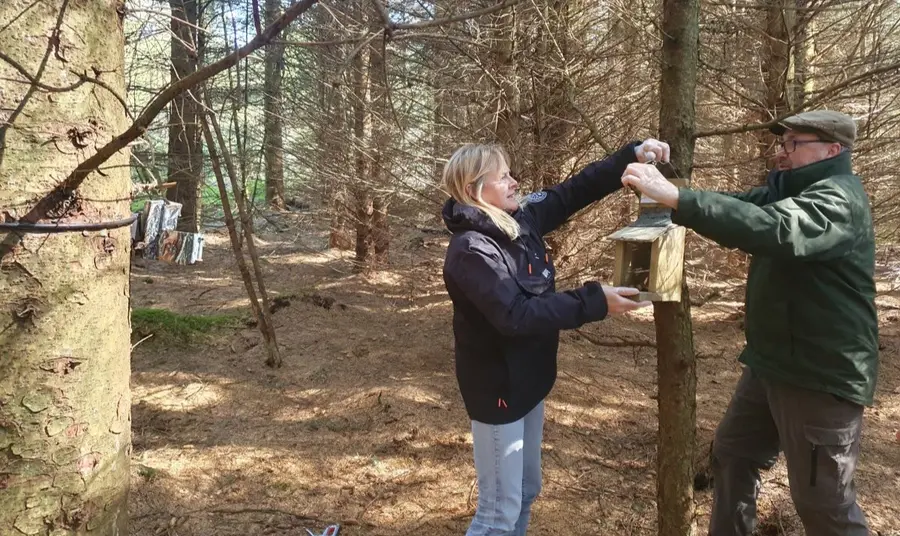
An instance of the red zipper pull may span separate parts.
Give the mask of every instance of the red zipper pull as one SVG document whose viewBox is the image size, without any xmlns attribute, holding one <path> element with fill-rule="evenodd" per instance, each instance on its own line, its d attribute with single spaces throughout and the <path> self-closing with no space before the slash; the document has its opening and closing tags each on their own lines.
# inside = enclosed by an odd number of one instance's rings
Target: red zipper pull
<svg viewBox="0 0 900 536">
<path fill-rule="evenodd" d="M 530 262 L 528 265 L 528 272 L 530 276 L 532 273 L 532 266 Z"/>
<path fill-rule="evenodd" d="M 501 398 L 498 398 L 498 408 L 503 407 L 503 408 L 507 408 L 508 407 L 506 402 Z"/>
</svg>

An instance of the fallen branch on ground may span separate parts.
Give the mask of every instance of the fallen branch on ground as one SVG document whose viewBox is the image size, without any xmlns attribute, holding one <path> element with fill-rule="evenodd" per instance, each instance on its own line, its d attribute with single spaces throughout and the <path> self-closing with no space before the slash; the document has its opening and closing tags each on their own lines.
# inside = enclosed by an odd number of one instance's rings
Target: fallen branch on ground
<svg viewBox="0 0 900 536">
<path fill-rule="evenodd" d="M 649 340 L 641 340 L 627 339 L 620 337 L 615 337 L 619 340 L 600 339 L 592 335 L 586 333 L 580 329 L 575 329 L 574 331 L 586 340 L 594 345 L 608 347 L 656 347 L 656 342 Z"/>
</svg>

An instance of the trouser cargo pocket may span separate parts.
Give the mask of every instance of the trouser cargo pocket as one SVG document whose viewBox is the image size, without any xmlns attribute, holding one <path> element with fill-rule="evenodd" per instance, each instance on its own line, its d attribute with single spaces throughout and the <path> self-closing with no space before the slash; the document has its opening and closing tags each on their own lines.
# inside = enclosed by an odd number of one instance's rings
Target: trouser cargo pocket
<svg viewBox="0 0 900 536">
<path fill-rule="evenodd" d="M 806 493 L 799 491 L 804 499 L 832 505 L 844 504 L 853 498 L 851 482 L 858 454 L 859 423 L 853 423 L 852 425 L 837 428 L 804 425 L 804 436 L 809 444 L 808 489 Z"/>
</svg>

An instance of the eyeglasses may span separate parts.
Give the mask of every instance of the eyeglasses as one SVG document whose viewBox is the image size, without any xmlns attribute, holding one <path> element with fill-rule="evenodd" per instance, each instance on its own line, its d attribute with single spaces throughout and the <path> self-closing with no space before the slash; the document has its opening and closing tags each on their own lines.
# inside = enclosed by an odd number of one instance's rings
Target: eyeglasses
<svg viewBox="0 0 900 536">
<path fill-rule="evenodd" d="M 827 141 L 818 139 L 814 140 L 800 140 L 790 139 L 788 140 L 782 140 L 777 143 L 782 149 L 785 153 L 792 153 L 796 150 L 797 146 L 801 144 L 816 143 L 832 143 Z"/>
</svg>

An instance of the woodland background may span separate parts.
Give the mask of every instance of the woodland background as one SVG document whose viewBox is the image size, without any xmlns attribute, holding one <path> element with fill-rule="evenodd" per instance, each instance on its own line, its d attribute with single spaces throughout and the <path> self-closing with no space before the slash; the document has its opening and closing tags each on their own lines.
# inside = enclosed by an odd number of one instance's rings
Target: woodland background
<svg viewBox="0 0 900 536">
<path fill-rule="evenodd" d="M 738 191 L 762 183 L 777 146 L 765 125 L 794 111 L 823 108 L 844 111 L 859 121 L 853 165 L 870 195 L 877 234 L 882 363 L 876 405 L 868 410 L 858 479 L 862 504 L 879 534 L 900 535 L 900 444 L 900 152 L 900 4 L 895 0 L 612 1 L 554 0 L 338 0 L 326 2 L 266 0 L 3 0 L 0 10 L 0 208 L 5 221 L 74 223 L 125 218 L 148 200 L 165 197 L 184 205 L 178 230 L 205 235 L 204 262 L 188 266 L 149 261 L 132 252 L 126 229 L 55 234 L 0 232 L 0 310 L 0 388 L 0 512 L 0 534 L 95 534 L 115 525 L 136 535 L 293 534 L 340 522 L 342 534 L 463 534 L 476 500 L 469 429 L 452 370 L 451 308 L 440 275 L 447 235 L 441 220 L 440 170 L 456 146 L 469 141 L 501 142 L 510 154 L 511 171 L 525 192 L 550 186 L 632 140 L 656 137 L 673 142 L 678 170 L 696 188 Z M 544 455 L 545 486 L 534 513 L 534 534 L 676 534 L 660 528 L 672 519 L 679 533 L 704 532 L 710 494 L 681 485 L 671 513 L 657 508 L 657 415 L 669 397 L 657 394 L 658 328 L 676 313 L 648 310 L 565 333 L 560 356 L 560 379 L 548 402 Z M 706 449 L 739 374 L 743 288 L 749 257 L 690 234 L 685 258 L 690 297 L 686 324 L 669 324 L 688 336 L 690 402 L 680 407 L 689 423 L 682 476 L 704 471 Z M 548 238 L 562 288 L 612 276 L 613 247 L 604 237 L 636 217 L 632 195 L 620 191 L 586 210 Z M 782 463 L 764 476 L 761 534 L 801 534 Z M 696 87 L 667 85 L 665 35 L 687 13 L 669 52 L 694 64 Z M 689 87 L 691 124 L 673 124 L 673 101 Z"/>
</svg>

